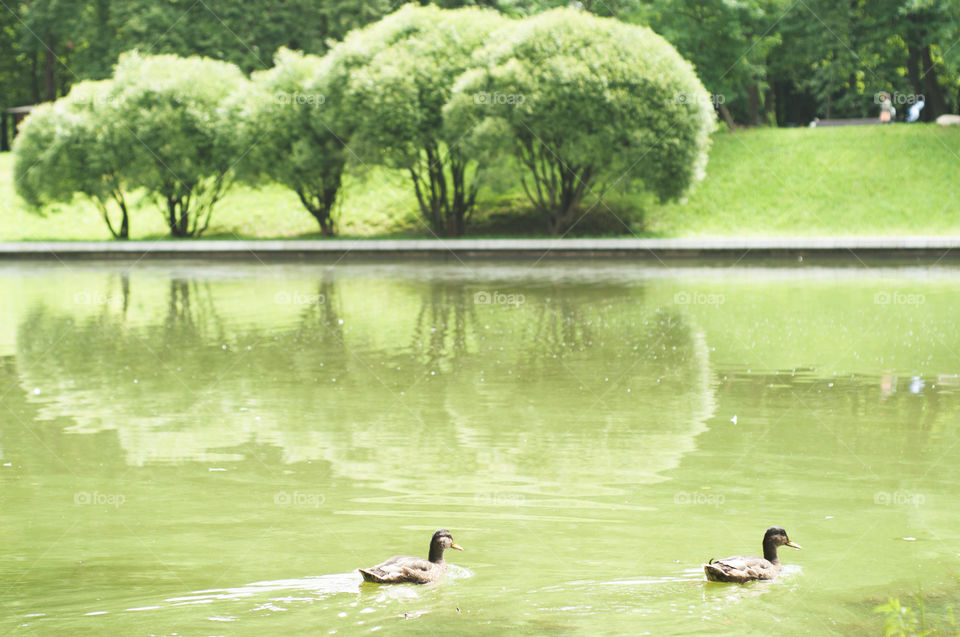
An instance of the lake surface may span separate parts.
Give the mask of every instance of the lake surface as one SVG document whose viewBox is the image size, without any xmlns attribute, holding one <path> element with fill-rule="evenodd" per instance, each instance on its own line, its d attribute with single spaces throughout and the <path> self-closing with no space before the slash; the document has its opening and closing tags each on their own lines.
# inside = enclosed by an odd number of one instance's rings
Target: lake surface
<svg viewBox="0 0 960 637">
<path fill-rule="evenodd" d="M 960 597 L 960 375 L 960 270 L 954 267 L 668 267 L 627 263 L 266 265 L 152 262 L 141 265 L 4 263 L 0 275 L 0 634 L 143 635 L 431 634 L 503 635 L 883 634 L 877 604 L 922 593 L 934 618 Z M 426 555 L 430 535 L 447 527 L 466 552 L 450 552 L 451 570 L 439 585 L 363 586 L 355 570 L 398 554 Z M 782 549 L 785 572 L 778 581 L 743 585 L 705 583 L 701 564 L 711 558 L 759 552 L 763 531 L 780 524 L 804 550 Z"/>
</svg>

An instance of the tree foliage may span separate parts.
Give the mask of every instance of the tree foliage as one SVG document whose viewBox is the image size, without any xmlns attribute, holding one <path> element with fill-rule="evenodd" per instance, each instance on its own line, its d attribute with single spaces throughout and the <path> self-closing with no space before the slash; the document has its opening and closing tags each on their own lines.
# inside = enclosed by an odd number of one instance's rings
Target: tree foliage
<svg viewBox="0 0 960 637">
<path fill-rule="evenodd" d="M 67 93 L 71 84 L 86 79 L 107 79 L 122 52 L 137 49 L 147 54 L 168 54 L 209 57 L 237 64 L 246 72 L 268 69 L 276 52 L 283 47 L 318 54 L 326 52 L 333 41 L 340 40 L 351 30 L 377 20 L 395 7 L 389 0 L 248 0 L 241 3 L 234 0 L 166 0 L 160 3 L 153 0 L 6 0 L 0 7 L 0 108 L 53 100 Z"/>
<path fill-rule="evenodd" d="M 67 97 L 55 103 L 40 106 L 29 117 L 15 143 L 14 175 L 17 193 L 37 210 L 56 203 L 69 203 L 78 194 L 85 196 L 97 206 L 112 236 L 122 239 L 129 238 L 128 184 L 125 171 L 132 157 L 128 136 L 121 131 L 117 124 L 115 100 L 111 81 L 89 81 L 75 85 Z M 119 211 L 119 222 L 111 222 L 111 207 Z"/>
<path fill-rule="evenodd" d="M 233 93 L 247 90 L 248 81 L 235 65 L 203 58 L 181 58 L 171 55 L 147 56 L 131 53 L 121 57 L 113 81 L 118 124 L 128 135 L 132 158 L 125 170 L 130 187 L 142 188 L 159 202 L 171 234 L 176 237 L 198 236 L 207 229 L 214 207 L 232 184 L 233 167 L 247 150 L 235 129 L 236 113 L 229 107 Z"/>
<path fill-rule="evenodd" d="M 247 0 L 243 3 L 232 0 L 171 0 L 164 2 L 149 0 L 126 0 L 122 3 L 114 2 L 118 27 L 118 39 L 126 49 L 139 48 L 156 53 L 169 53 L 183 56 L 196 55 L 233 62 L 246 72 L 269 69 L 277 50 L 285 48 L 316 54 L 325 53 L 330 41 L 340 40 L 351 30 L 378 19 L 390 11 L 391 5 L 388 0 L 327 0 L 320 2 L 313 0 Z"/>
<path fill-rule="evenodd" d="M 830 0 L 580 0 L 574 4 L 594 14 L 652 27 L 692 62 L 708 90 L 724 99 L 717 107 L 729 124 L 798 123 L 818 117 L 846 117 L 876 115 L 876 91 L 926 96 L 925 119 L 960 108 L 960 0 L 875 0 L 837 3 Z M 150 54 L 200 55 L 235 63 L 245 72 L 268 69 L 277 50 L 283 47 L 321 55 L 353 29 L 375 22 L 405 2 L 389 0 L 251 0 L 241 3 L 230 0 L 5 0 L 0 16 L 0 108 L 50 100 L 66 94 L 73 82 L 109 77 L 120 53 L 134 48 Z M 568 0 L 440 0 L 434 3 L 443 8 L 484 7 L 512 16 L 527 16 L 571 4 Z"/>
<path fill-rule="evenodd" d="M 726 0 L 652 0 L 647 6 L 641 20 L 649 24 L 675 46 L 680 53 L 693 64 L 700 78 L 712 94 L 720 112 L 730 127 L 735 119 L 755 125 L 763 123 L 765 119 L 761 94 L 764 87 L 766 57 L 777 42 L 777 36 L 768 37 L 769 18 L 774 12 L 774 0 L 742 2 L 730 2 Z"/>
<path fill-rule="evenodd" d="M 729 126 L 804 122 L 813 118 L 875 115 L 880 91 L 927 101 L 922 117 L 929 119 L 960 106 L 960 0 L 876 0 L 869 2 L 762 0 L 581 0 L 580 10 L 565 8 L 566 0 L 442 0 L 442 8 L 415 1 L 376 21 L 390 9 L 390 0 L 293 0 L 207 1 L 17 0 L 0 17 L 0 75 L 0 100 L 66 98 L 34 111 L 16 144 L 18 192 L 38 210 L 82 195 L 95 203 L 114 237 L 129 236 L 129 193 L 139 190 L 158 203 L 173 237 L 199 236 L 208 228 L 213 210 L 238 175 L 251 184 L 280 183 L 293 190 L 327 237 L 336 233 L 336 206 L 343 174 L 350 166 L 381 165 L 408 175 L 423 219 L 436 235 L 463 235 L 487 166 L 512 153 L 522 187 L 552 233 L 564 233 L 576 224 L 587 200 L 598 202 L 612 189 L 639 188 L 663 200 L 679 197 L 701 173 L 716 108 Z M 131 44 L 143 49 L 120 55 Z"/>
<path fill-rule="evenodd" d="M 639 17 L 677 46 L 680 53 L 692 61 L 708 89 L 722 98 L 721 110 L 729 124 L 804 123 L 816 117 L 829 118 L 877 116 L 876 94 L 883 91 L 915 98 L 926 97 L 925 120 L 946 112 L 956 112 L 960 105 L 959 53 L 955 44 L 960 34 L 960 4 L 955 0 L 872 0 L 868 2 L 835 2 L 831 0 L 810 0 L 798 3 L 787 0 L 748 0 L 741 2 L 717 0 L 645 0 L 646 11 Z"/>
<path fill-rule="evenodd" d="M 490 36 L 488 45 L 477 54 L 478 68 L 465 73 L 458 81 L 446 112 L 450 125 L 462 135 L 471 135 L 478 143 L 511 148 L 524 170 L 523 184 L 528 197 L 544 217 L 550 233 L 560 234 L 576 223 L 579 206 L 589 192 L 601 197 L 610 189 L 639 184 L 662 199 L 678 198 L 703 172 L 714 115 L 706 92 L 691 68 L 666 41 L 648 29 L 588 15 L 572 9 L 556 9 L 510 25 Z"/>
<path fill-rule="evenodd" d="M 241 137 L 250 149 L 242 163 L 242 171 L 246 180 L 253 183 L 265 181 L 283 184 L 294 191 L 305 208 L 317 221 L 324 236 L 335 235 L 334 209 L 347 157 L 346 144 L 349 134 L 342 124 L 342 112 L 337 103 L 327 100 L 330 60 L 283 49 L 277 54 L 273 69 L 253 74 L 251 92 L 239 95 L 243 103 L 237 120 L 242 129 Z"/>
<path fill-rule="evenodd" d="M 461 135 L 444 126 L 442 110 L 450 97 L 455 78 L 472 66 L 472 55 L 489 34 L 506 22 L 496 12 L 470 8 L 451 10 L 408 5 L 375 25 L 362 30 L 349 38 L 345 46 L 369 51 L 370 57 L 351 77 L 347 102 L 354 119 L 351 146 L 365 162 L 379 163 L 409 173 L 422 215 L 433 232 L 439 235 L 458 236 L 463 234 L 477 195 L 476 164 L 459 144 Z"/>
</svg>

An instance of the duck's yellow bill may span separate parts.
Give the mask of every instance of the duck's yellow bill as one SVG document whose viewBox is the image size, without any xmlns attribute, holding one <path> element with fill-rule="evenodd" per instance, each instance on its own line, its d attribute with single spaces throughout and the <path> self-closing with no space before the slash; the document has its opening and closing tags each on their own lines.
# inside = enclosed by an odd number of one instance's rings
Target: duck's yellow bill
<svg viewBox="0 0 960 637">
<path fill-rule="evenodd" d="M 803 548 L 799 545 L 791 541 L 789 541 L 784 545 L 791 547 L 795 549 L 801 549 Z"/>
<path fill-rule="evenodd" d="M 453 549 L 462 551 L 466 549 L 463 549 L 462 547 L 455 543 L 452 543 L 451 546 L 452 550 Z"/>
</svg>

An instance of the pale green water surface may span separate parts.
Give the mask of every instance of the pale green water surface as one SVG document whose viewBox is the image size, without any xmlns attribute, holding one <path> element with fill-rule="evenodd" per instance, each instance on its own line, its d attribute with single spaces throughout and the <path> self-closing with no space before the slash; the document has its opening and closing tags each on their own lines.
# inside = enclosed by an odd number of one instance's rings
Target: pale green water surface
<svg viewBox="0 0 960 637">
<path fill-rule="evenodd" d="M 934 616 L 958 598 L 960 438 L 960 270 L 952 267 L 670 268 L 619 263 L 397 265 L 53 264 L 12 263 L 0 268 L 0 633 L 31 635 L 205 635 L 380 634 L 491 635 L 882 634 L 875 604 L 922 591 Z M 451 572 L 439 585 L 362 586 L 355 570 L 397 554 L 425 555 L 432 531 L 448 527 L 466 552 L 450 552 Z M 804 551 L 783 550 L 785 572 L 779 581 L 741 586 L 705 583 L 700 565 L 709 558 L 758 553 L 764 529 L 783 525 Z"/>
</svg>

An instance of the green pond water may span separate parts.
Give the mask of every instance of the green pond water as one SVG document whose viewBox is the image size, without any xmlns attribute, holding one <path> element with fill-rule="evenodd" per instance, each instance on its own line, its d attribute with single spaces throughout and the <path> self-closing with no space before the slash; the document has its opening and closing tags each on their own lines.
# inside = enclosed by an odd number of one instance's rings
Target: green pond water
<svg viewBox="0 0 960 637">
<path fill-rule="evenodd" d="M 932 617 L 942 616 L 959 596 L 960 546 L 960 270 L 953 267 L 668 267 L 627 263 L 266 265 L 152 262 L 140 264 L 3 264 L 0 277 L 0 635 L 290 635 L 294 634 L 573 635 L 640 634 L 877 635 L 884 627 L 875 605 L 922 592 Z M 466 552 L 450 552 L 446 581 L 426 586 L 361 584 L 356 570 L 398 554 L 425 555 L 431 533 L 447 527 Z M 711 558 L 759 552 L 763 531 L 780 524 L 804 550 L 783 549 L 784 574 L 775 582 L 734 585 L 705 582 L 701 564 Z"/>
</svg>

